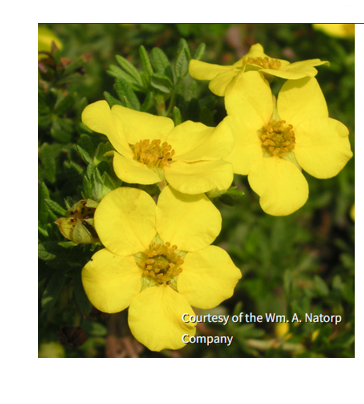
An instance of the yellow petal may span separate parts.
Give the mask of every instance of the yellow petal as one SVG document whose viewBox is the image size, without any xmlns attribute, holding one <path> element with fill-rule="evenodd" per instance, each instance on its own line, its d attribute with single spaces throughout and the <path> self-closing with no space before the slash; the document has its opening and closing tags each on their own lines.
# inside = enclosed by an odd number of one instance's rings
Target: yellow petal
<svg viewBox="0 0 364 404">
<path fill-rule="evenodd" d="M 211 80 L 219 74 L 230 70 L 234 70 L 232 66 L 222 66 L 214 64 L 207 63 L 192 59 L 189 65 L 189 72 L 192 77 L 198 80 Z"/>
<path fill-rule="evenodd" d="M 259 116 L 253 117 L 253 113 L 248 119 L 244 114 L 235 114 L 228 116 L 234 136 L 235 142 L 232 152 L 223 159 L 233 164 L 233 172 L 237 174 L 246 175 L 248 174 L 253 163 L 258 159 L 262 158 L 263 152 L 260 139 L 258 135 L 258 129 L 262 128 L 264 123 Z"/>
<path fill-rule="evenodd" d="M 298 168 L 291 162 L 275 157 L 267 157 L 257 161 L 252 167 L 248 177 L 248 180 L 251 187 L 260 197 L 260 204 L 263 210 L 267 213 L 274 216 L 285 216 L 294 212 L 304 205 L 308 197 L 308 183 Z"/>
<path fill-rule="evenodd" d="M 164 349 L 178 349 L 182 348 L 186 345 L 182 340 L 183 334 L 195 335 L 196 331 L 195 324 L 187 323 L 183 323 L 182 318 L 183 314 L 187 313 L 186 318 L 194 314 L 192 309 L 184 297 L 174 291 L 171 287 L 165 284 L 145 289 L 137 296 L 133 300 L 129 309 L 128 321 L 130 329 L 135 338 L 149 349 L 153 351 L 160 351 Z"/>
<path fill-rule="evenodd" d="M 115 254 L 120 255 L 131 255 L 145 250 L 149 245 L 156 233 L 155 226 L 155 212 L 156 206 L 152 198 L 146 192 L 133 188 L 122 187 L 110 192 L 102 199 L 95 212 L 94 220 L 96 230 L 101 241 L 105 247 Z"/>
<path fill-rule="evenodd" d="M 247 120 L 251 120 L 251 126 L 255 126 L 257 131 L 265 124 L 268 122 L 273 110 L 272 94 L 268 83 L 259 72 L 248 72 L 246 73 L 240 73 L 232 83 L 227 90 L 225 98 L 225 105 L 228 115 L 238 115 L 242 116 Z M 237 135 L 234 133 L 235 139 Z"/>
<path fill-rule="evenodd" d="M 241 271 L 235 266 L 227 252 L 219 247 L 213 246 L 209 246 L 196 252 L 187 253 L 184 259 L 183 269 L 182 273 L 178 276 L 177 286 L 179 293 L 183 295 L 192 306 L 201 309 L 210 309 L 215 307 L 225 300 L 232 296 L 236 285 L 241 276 Z"/>
<path fill-rule="evenodd" d="M 313 59 L 311 60 L 301 61 L 290 64 L 284 67 L 277 70 L 271 69 L 264 69 L 260 70 L 260 71 L 274 76 L 292 80 L 300 79 L 306 77 L 313 77 L 317 75 L 318 71 L 312 66 L 329 65 L 329 62 L 325 61 L 321 61 L 320 59 Z"/>
<path fill-rule="evenodd" d="M 224 190 L 229 188 L 233 180 L 233 168 L 231 163 L 221 160 L 217 160 L 213 161 L 204 161 L 193 163 L 187 163 L 180 161 L 175 162 L 169 167 L 165 167 L 165 178 L 172 187 L 182 193 L 193 195 L 205 193 L 213 189 Z"/>
<path fill-rule="evenodd" d="M 163 142 L 174 127 L 174 123 L 172 119 L 165 117 L 157 116 L 144 112 L 137 111 L 118 105 L 114 105 L 112 108 L 112 112 L 119 118 L 123 126 L 124 135 L 129 143 L 133 145 L 141 140 L 149 139 L 150 140 L 159 139 Z"/>
<path fill-rule="evenodd" d="M 317 80 L 314 78 L 307 77 L 299 80 L 288 80 L 282 87 L 279 93 L 277 103 L 277 107 L 280 118 L 293 126 L 293 131 L 300 122 L 312 117 L 328 117 L 328 111 L 325 99 Z"/>
<path fill-rule="evenodd" d="M 184 122 L 173 129 L 167 139 L 168 144 L 170 144 L 175 151 L 174 160 L 181 160 L 187 162 L 192 162 L 204 160 L 214 160 L 225 156 L 231 152 L 234 142 L 230 127 L 227 123 L 226 118 L 215 128 L 209 127 L 203 124 L 190 121 Z"/>
<path fill-rule="evenodd" d="M 157 232 L 164 242 L 169 242 L 173 245 L 177 245 L 177 248 L 182 251 L 195 251 L 204 248 L 213 242 L 221 230 L 221 215 L 219 211 L 205 195 L 184 195 L 168 186 L 164 188 L 159 197 L 156 213 L 156 222 Z"/>
<path fill-rule="evenodd" d="M 98 101 L 89 105 L 83 110 L 81 118 L 84 124 L 94 131 L 106 135 L 113 146 L 117 151 L 125 156 L 132 156 L 132 152 L 124 135 L 122 125 L 118 118 L 112 113 L 107 102 L 105 101 Z"/>
<path fill-rule="evenodd" d="M 156 173 L 156 172 L 149 168 L 145 165 L 133 159 L 122 156 L 118 153 L 114 153 L 113 164 L 114 170 L 116 175 L 123 181 L 129 183 L 143 184 L 145 185 L 154 184 L 161 181 L 160 177 Z"/>
<path fill-rule="evenodd" d="M 219 96 L 223 96 L 226 94 L 226 90 L 228 86 L 234 78 L 239 72 L 239 69 L 237 69 L 233 68 L 233 69 L 228 70 L 219 74 L 209 82 L 209 89 L 215 94 Z"/>
<path fill-rule="evenodd" d="M 331 178 L 339 173 L 353 155 L 348 137 L 349 132 L 346 126 L 336 120 L 329 118 L 312 118 L 304 121 L 299 124 L 295 130 L 296 140 L 296 145 L 294 151 L 297 161 L 303 169 L 311 175 L 317 178 Z"/>
<path fill-rule="evenodd" d="M 138 295 L 141 288 L 142 270 L 137 266 L 133 257 L 131 256 L 124 257 L 116 256 L 106 249 L 102 249 L 92 256 L 91 260 L 86 264 L 82 271 L 82 281 L 84 289 L 88 298 L 95 308 L 103 312 L 110 313 L 120 312 L 129 306 L 133 298 Z"/>
<path fill-rule="evenodd" d="M 313 24 L 313 27 L 326 33 L 327 35 L 340 38 L 347 38 L 351 39 L 354 38 L 355 34 L 355 24 Z"/>
</svg>

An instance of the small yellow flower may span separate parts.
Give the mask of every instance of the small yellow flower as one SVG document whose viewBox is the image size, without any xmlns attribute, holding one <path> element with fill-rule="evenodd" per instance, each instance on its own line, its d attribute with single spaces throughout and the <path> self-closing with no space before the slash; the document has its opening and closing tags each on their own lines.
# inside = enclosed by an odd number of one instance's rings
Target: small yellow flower
<svg viewBox="0 0 364 404">
<path fill-rule="evenodd" d="M 248 176 L 249 185 L 260 197 L 260 205 L 266 213 L 276 216 L 283 216 L 291 214 L 303 206 L 308 197 L 308 184 L 301 171 L 301 167 L 308 173 L 317 178 L 330 178 L 338 174 L 352 156 L 347 128 L 339 121 L 329 118 L 325 99 L 316 79 L 308 77 L 298 80 L 287 81 L 282 87 L 277 100 L 277 108 L 275 108 L 269 84 L 259 72 L 249 72 L 239 75 L 228 89 L 225 98 L 225 104 L 228 115 L 232 118 L 231 122 L 235 140 L 234 150 L 225 159 L 233 164 L 235 173 Z"/>
<path fill-rule="evenodd" d="M 319 59 L 314 59 L 297 62 L 291 64 L 287 61 L 278 59 L 274 59 L 266 55 L 263 48 L 260 44 L 255 44 L 250 48 L 249 52 L 238 61 L 231 66 L 222 66 L 194 60 L 190 60 L 189 72 L 192 77 L 199 80 L 210 80 L 209 89 L 215 94 L 219 96 L 224 96 L 228 85 L 238 73 L 242 70 L 246 72 L 253 70 L 258 70 L 270 79 L 274 76 L 286 79 L 300 79 L 306 77 L 313 77 L 318 73 L 314 66 L 329 65 L 329 62 L 323 61 Z"/>
<path fill-rule="evenodd" d="M 82 122 L 93 130 L 106 135 L 115 149 L 113 160 L 113 164 L 116 175 L 124 182 L 142 184 L 146 185 L 167 182 L 178 191 L 188 194 L 200 194 L 214 189 L 225 190 L 232 184 L 233 176 L 231 164 L 221 159 L 231 152 L 234 140 L 230 129 L 225 120 L 220 123 L 216 128 L 208 127 L 200 123 L 187 121 L 175 127 L 172 118 L 157 116 L 116 105 L 110 109 L 106 101 L 98 101 L 86 107 L 82 114 Z"/>
<path fill-rule="evenodd" d="M 313 24 L 313 27 L 317 30 L 319 30 L 330 36 L 334 37 L 341 38 L 353 39 L 355 36 L 355 24 Z"/>
<path fill-rule="evenodd" d="M 203 309 L 209 309 L 218 305 L 224 300 L 232 296 L 234 288 L 241 277 L 241 273 L 224 250 L 211 244 L 221 230 L 221 216 L 218 210 L 205 195 L 184 195 L 167 186 L 160 194 L 157 205 L 146 192 L 134 188 L 122 187 L 112 191 L 103 198 L 95 212 L 95 225 L 100 239 L 106 248 L 98 251 L 84 267 L 82 273 L 82 280 L 85 291 L 92 304 L 101 311 L 109 313 L 119 312 L 129 307 L 128 321 L 133 336 L 151 350 L 158 351 L 165 349 L 179 349 L 186 345 L 181 339 L 184 334 L 195 335 L 195 324 L 182 322 L 182 314 L 194 315 L 191 306 Z"/>
</svg>

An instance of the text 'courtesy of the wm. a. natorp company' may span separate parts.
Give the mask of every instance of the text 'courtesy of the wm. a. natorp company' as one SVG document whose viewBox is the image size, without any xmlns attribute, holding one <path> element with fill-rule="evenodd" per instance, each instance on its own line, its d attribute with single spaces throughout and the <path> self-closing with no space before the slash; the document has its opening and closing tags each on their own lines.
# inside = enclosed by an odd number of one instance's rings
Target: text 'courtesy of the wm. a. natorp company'
<svg viewBox="0 0 364 404">
<path fill-rule="evenodd" d="M 332 323 L 336 325 L 342 321 L 342 316 L 333 314 L 331 315 L 321 313 L 317 314 L 311 313 L 304 313 L 303 320 L 299 318 L 297 314 L 293 313 L 291 319 L 284 315 L 279 315 L 275 313 L 264 313 L 264 315 L 258 315 L 251 313 L 240 312 L 238 315 L 213 315 L 209 314 L 199 315 L 190 315 L 187 313 L 183 313 L 181 320 L 185 323 L 219 323 L 225 326 L 231 321 L 233 323 L 261 323 L 265 322 L 274 323 L 301 323 L 302 321 L 312 323 Z M 204 344 L 208 345 L 213 344 L 225 344 L 229 346 L 233 343 L 233 336 L 220 335 L 218 336 L 191 336 L 187 334 L 182 334 L 182 341 L 186 344 Z"/>
</svg>

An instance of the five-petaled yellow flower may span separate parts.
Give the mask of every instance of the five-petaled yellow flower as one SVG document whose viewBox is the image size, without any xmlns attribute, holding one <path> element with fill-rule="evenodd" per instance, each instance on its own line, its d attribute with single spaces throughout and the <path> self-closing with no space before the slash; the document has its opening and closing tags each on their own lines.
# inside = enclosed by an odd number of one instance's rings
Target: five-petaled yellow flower
<svg viewBox="0 0 364 404">
<path fill-rule="evenodd" d="M 168 182 L 172 187 L 180 192 L 193 195 L 207 192 L 211 190 L 227 190 L 233 181 L 232 165 L 221 159 L 231 152 L 233 145 L 233 136 L 225 119 L 216 128 L 208 127 L 201 123 L 187 121 L 175 127 L 173 120 L 167 117 L 157 116 L 116 105 L 110 109 L 106 101 L 98 101 L 86 107 L 82 114 L 82 122 L 93 130 L 106 135 L 115 149 L 113 157 L 113 164 L 116 175 L 123 181 L 129 183 L 136 183 L 145 185 Z"/>
<path fill-rule="evenodd" d="M 103 198 L 96 210 L 94 220 L 97 233 L 105 248 L 97 252 L 82 270 L 82 280 L 85 291 L 92 304 L 99 310 L 109 313 L 119 312 L 129 307 L 128 322 L 134 337 L 151 350 L 174 349 L 182 348 L 186 344 L 181 340 L 184 334 L 195 335 L 195 324 L 182 322 L 182 314 L 195 315 L 191 307 L 210 309 L 218 305 L 224 300 L 232 296 L 234 288 L 241 277 L 241 272 L 233 263 L 227 252 L 216 246 L 210 246 L 221 230 L 221 216 L 219 211 L 205 195 L 184 195 L 168 186 L 160 194 L 157 205 L 148 193 L 134 188 L 122 187 L 112 191 Z"/>
<path fill-rule="evenodd" d="M 289 215 L 304 205 L 308 197 L 308 184 L 301 171 L 301 167 L 312 176 L 323 179 L 332 177 L 338 174 L 352 156 L 347 128 L 339 121 L 329 118 L 326 101 L 316 79 L 307 77 L 299 80 L 289 80 L 283 85 L 278 97 L 276 110 L 269 84 L 259 72 L 249 72 L 238 75 L 226 92 L 225 105 L 228 114 L 232 119 L 232 127 L 235 138 L 235 144 L 232 153 L 225 158 L 234 165 L 234 173 L 247 175 L 250 186 L 260 197 L 260 205 L 266 213 L 277 216 Z"/>
<path fill-rule="evenodd" d="M 279 77 L 285 79 L 300 79 L 306 77 L 313 77 L 318 73 L 314 66 L 329 65 L 329 62 L 318 59 L 314 59 L 297 62 L 290 64 L 288 61 L 272 58 L 266 55 L 263 48 L 260 44 L 255 44 L 250 48 L 249 52 L 238 61 L 230 66 L 224 66 L 193 60 L 190 61 L 189 72 L 192 77 L 199 80 L 210 80 L 209 89 L 215 94 L 219 96 L 224 96 L 226 91 L 227 87 L 237 74 L 242 70 L 246 72 L 256 70 L 264 74 L 266 78 Z"/>
</svg>

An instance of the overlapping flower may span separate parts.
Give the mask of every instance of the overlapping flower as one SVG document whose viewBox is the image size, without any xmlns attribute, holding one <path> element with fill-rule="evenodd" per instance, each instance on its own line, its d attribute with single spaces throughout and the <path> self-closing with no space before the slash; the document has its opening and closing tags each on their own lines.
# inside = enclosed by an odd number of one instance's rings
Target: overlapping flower
<svg viewBox="0 0 364 404">
<path fill-rule="evenodd" d="M 315 59 L 297 62 L 290 64 L 288 61 L 272 58 L 266 55 L 263 48 L 260 44 L 255 44 L 250 48 L 249 52 L 238 61 L 230 66 L 224 66 L 203 62 L 196 60 L 191 60 L 189 67 L 190 75 L 194 78 L 200 80 L 210 80 L 209 89 L 215 94 L 219 96 L 224 96 L 227 87 L 238 73 L 242 71 L 249 72 L 247 71 L 256 70 L 263 74 L 268 78 L 274 76 L 286 79 L 300 79 L 306 77 L 313 77 L 318 73 L 314 66 L 329 65 L 328 61 L 322 61 L 319 59 Z"/>
<path fill-rule="evenodd" d="M 211 244 L 221 231 L 221 216 L 218 210 L 205 195 L 184 195 L 168 186 L 160 193 L 157 205 L 146 192 L 134 188 L 122 187 L 111 192 L 103 198 L 96 210 L 94 220 L 96 231 L 105 248 L 97 252 L 86 265 L 82 272 L 82 281 L 88 298 L 95 307 L 106 313 L 116 313 L 129 307 L 128 323 L 135 338 L 152 350 L 179 349 L 186 345 L 182 340 L 182 334 L 195 335 L 195 324 L 185 323 L 181 319 L 183 313 L 194 314 L 192 307 L 207 309 L 213 308 L 232 295 L 235 286 L 241 277 L 241 273 L 224 250 Z"/>
<path fill-rule="evenodd" d="M 240 73 L 226 91 L 225 104 L 228 115 L 232 118 L 232 128 L 235 139 L 234 149 L 226 159 L 234 165 L 234 173 L 247 175 L 250 186 L 259 195 L 262 209 L 267 213 L 278 216 L 289 215 L 301 207 L 308 199 L 308 184 L 301 171 L 301 167 L 312 176 L 319 178 L 329 178 L 338 174 L 352 156 L 348 137 L 349 131 L 342 123 L 329 117 L 326 102 L 316 79 L 309 77 L 297 80 L 289 80 L 283 85 L 278 97 L 276 109 L 269 84 L 259 72 Z"/>
<path fill-rule="evenodd" d="M 168 182 L 174 189 L 187 194 L 197 194 L 207 192 L 211 190 L 227 190 L 233 181 L 232 165 L 221 159 L 231 152 L 233 145 L 233 137 L 225 119 L 215 129 L 199 123 L 187 121 L 175 127 L 172 118 L 157 116 L 116 105 L 110 109 L 106 101 L 98 101 L 86 107 L 82 114 L 82 122 L 93 130 L 106 135 L 115 149 L 113 160 L 114 169 L 117 176 L 124 182 L 148 185 Z"/>
</svg>

